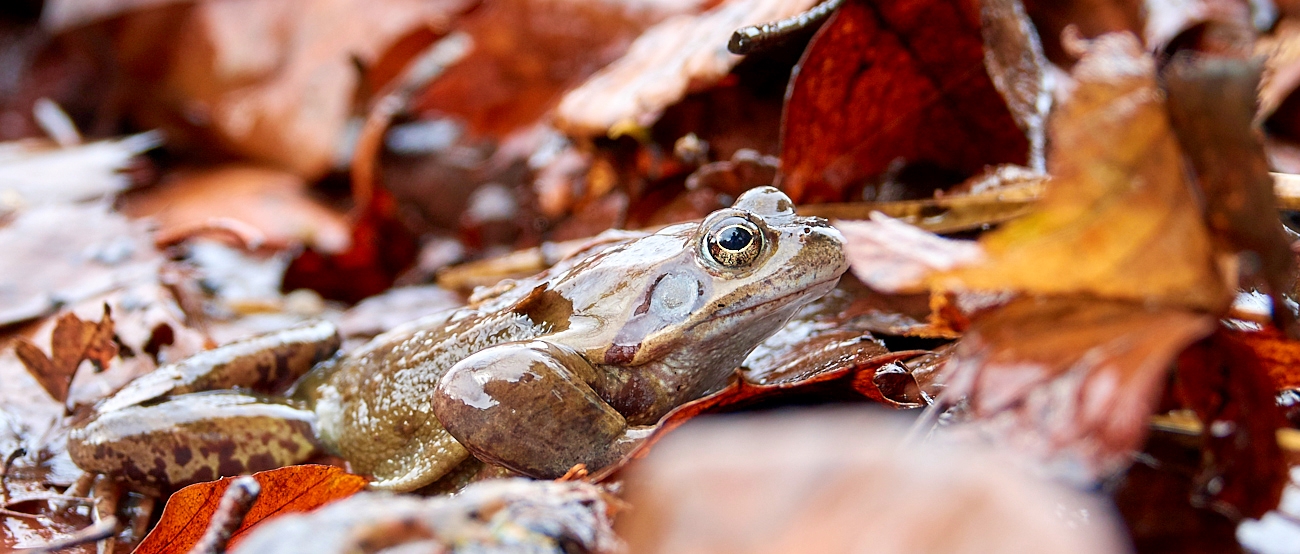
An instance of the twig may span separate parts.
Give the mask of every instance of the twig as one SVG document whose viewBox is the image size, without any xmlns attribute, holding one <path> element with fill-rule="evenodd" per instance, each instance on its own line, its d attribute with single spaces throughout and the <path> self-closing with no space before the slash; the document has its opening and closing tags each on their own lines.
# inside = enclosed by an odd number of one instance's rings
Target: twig
<svg viewBox="0 0 1300 554">
<path fill-rule="evenodd" d="M 791 17 L 772 22 L 743 27 L 734 32 L 728 44 L 728 49 L 732 54 L 743 55 L 760 50 L 785 39 L 794 33 L 820 23 L 826 19 L 842 4 L 844 0 L 827 0 Z"/>
<path fill-rule="evenodd" d="M 26 554 L 40 554 L 51 553 L 102 540 L 111 537 L 115 532 L 117 522 L 114 517 L 109 517 L 91 525 L 63 538 L 35 548 L 21 549 L 17 551 Z"/>
<path fill-rule="evenodd" d="M 203 536 L 188 553 L 193 554 L 220 554 L 224 551 L 233 533 L 241 526 L 246 515 L 260 494 L 260 485 L 253 477 L 244 476 L 232 481 L 226 490 Z"/>
</svg>

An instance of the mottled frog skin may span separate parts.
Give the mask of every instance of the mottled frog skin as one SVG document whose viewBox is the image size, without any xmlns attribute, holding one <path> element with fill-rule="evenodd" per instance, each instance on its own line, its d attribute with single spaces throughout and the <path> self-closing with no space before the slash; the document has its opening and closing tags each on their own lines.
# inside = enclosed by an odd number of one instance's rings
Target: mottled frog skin
<svg viewBox="0 0 1300 554">
<path fill-rule="evenodd" d="M 423 318 L 386 333 L 350 354 L 322 361 L 339 343 L 332 326 L 322 323 L 236 343 L 201 354 L 224 363 L 186 361 L 160 369 L 128 385 L 70 433 L 69 450 L 79 467 L 160 488 L 296 463 L 321 450 L 344 457 L 355 472 L 372 476 L 372 488 L 408 491 L 434 482 L 471 455 L 534 477 L 553 478 L 581 462 L 593 470 L 618 460 L 648 434 L 653 425 L 672 408 L 720 388 L 750 350 L 785 323 L 796 310 L 830 290 L 846 269 L 841 235 L 821 219 L 797 217 L 788 196 L 765 186 L 743 194 L 732 208 L 716 211 L 702 222 L 680 224 L 608 247 L 530 280 L 515 282 L 473 306 Z M 276 395 L 288 376 L 302 376 L 286 395 Z M 236 351 L 236 362 L 220 352 Z"/>
</svg>

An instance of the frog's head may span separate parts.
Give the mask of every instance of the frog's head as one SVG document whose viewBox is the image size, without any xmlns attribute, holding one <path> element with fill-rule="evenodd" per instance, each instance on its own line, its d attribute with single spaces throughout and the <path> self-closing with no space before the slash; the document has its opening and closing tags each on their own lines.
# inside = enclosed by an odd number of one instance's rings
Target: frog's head
<svg viewBox="0 0 1300 554">
<path fill-rule="evenodd" d="M 791 199 L 774 187 L 761 187 L 742 194 L 731 208 L 716 211 L 699 223 L 671 227 L 643 240 L 652 245 L 655 236 L 679 249 L 675 255 L 650 262 L 646 273 L 627 286 L 630 307 L 612 323 L 619 323 L 598 363 L 633 366 L 660 361 L 675 371 L 721 375 L 715 379 L 700 375 L 704 381 L 718 381 L 736 367 L 748 352 L 782 326 L 798 309 L 832 289 L 847 268 L 841 234 L 821 218 L 797 217 Z M 629 253 L 640 249 L 636 245 L 628 245 Z"/>
</svg>

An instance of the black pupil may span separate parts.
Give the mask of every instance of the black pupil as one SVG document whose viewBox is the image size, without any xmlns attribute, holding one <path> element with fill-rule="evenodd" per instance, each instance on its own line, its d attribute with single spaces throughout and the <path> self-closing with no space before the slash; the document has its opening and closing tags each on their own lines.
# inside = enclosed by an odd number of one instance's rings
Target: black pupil
<svg viewBox="0 0 1300 554">
<path fill-rule="evenodd" d="M 753 234 L 748 230 L 739 226 L 731 226 L 720 231 L 718 243 L 722 248 L 733 251 L 740 251 L 747 247 L 753 240 Z"/>
</svg>

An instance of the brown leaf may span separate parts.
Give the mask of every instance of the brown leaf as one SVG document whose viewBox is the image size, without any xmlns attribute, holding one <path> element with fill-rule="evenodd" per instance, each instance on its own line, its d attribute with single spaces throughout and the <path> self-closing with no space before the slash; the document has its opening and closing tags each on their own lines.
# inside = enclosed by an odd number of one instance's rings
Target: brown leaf
<svg viewBox="0 0 1300 554">
<path fill-rule="evenodd" d="M 327 208 L 311 198 L 305 181 L 292 173 L 253 165 L 232 164 L 206 169 L 176 171 L 159 186 L 127 197 L 122 211 L 132 217 L 152 217 L 159 223 L 158 235 L 178 238 L 190 233 L 202 232 L 209 222 L 228 219 L 244 223 L 259 231 L 265 246 L 279 250 L 305 244 L 324 252 L 335 253 L 346 248 L 350 239 L 348 225 L 343 215 Z"/>
<path fill-rule="evenodd" d="M 187 2 L 194 0 L 52 0 L 45 3 L 41 16 L 41 25 L 53 34 L 133 11 L 143 10 L 165 4 Z"/>
<path fill-rule="evenodd" d="M 951 185 L 982 170 L 988 164 L 1025 162 L 1029 145 L 986 73 L 978 13 L 968 3 L 927 0 L 880 1 L 850 0 L 824 24 L 805 53 L 790 88 L 784 118 L 781 185 L 796 202 L 844 200 L 862 187 L 864 180 L 882 175 L 898 160 L 956 174 L 957 178 L 940 185 Z"/>
<path fill-rule="evenodd" d="M 1065 51 L 1062 46 L 1062 33 L 1067 26 L 1074 26 L 1083 38 L 1093 38 L 1106 33 L 1127 31 L 1139 35 L 1145 27 L 1144 7 L 1146 0 L 1075 0 L 1071 1 L 1049 0 L 1025 0 L 1025 8 L 1042 36 L 1045 53 L 1052 62 L 1063 67 L 1070 67 L 1076 60 L 1076 56 Z"/>
<path fill-rule="evenodd" d="M 447 20 L 466 5 L 461 1 L 387 0 L 375 2 L 303 0 L 253 0 L 242 2 L 199 2 L 163 30 L 171 42 L 163 44 L 169 55 L 160 59 L 156 48 L 129 49 L 125 43 L 119 48 L 125 64 L 140 76 L 161 76 L 149 82 L 135 115 L 147 124 L 163 127 L 178 149 L 207 153 L 215 146 L 272 166 L 281 167 L 310 178 L 318 177 L 331 167 L 360 82 L 356 64 L 376 59 L 384 48 L 414 27 L 447 25 Z M 123 43 L 137 37 L 121 36 Z"/>
<path fill-rule="evenodd" d="M 558 103 L 565 92 L 623 54 L 632 40 L 648 27 L 670 15 L 697 10 L 701 4 L 692 1 L 679 3 L 656 1 L 633 6 L 624 4 L 570 0 L 550 1 L 526 0 L 487 0 L 482 7 L 466 18 L 460 28 L 473 38 L 474 50 L 419 95 L 415 109 L 422 113 L 450 114 L 464 121 L 469 135 L 501 138 L 512 132 L 535 124 Z"/>
<path fill-rule="evenodd" d="M 570 134 L 581 136 L 600 136 L 652 125 L 666 108 L 682 99 L 687 93 L 711 86 L 727 74 L 742 58 L 727 52 L 727 41 L 737 28 L 790 17 L 812 6 L 816 0 L 725 0 L 703 14 L 677 16 L 662 22 L 647 31 L 633 43 L 625 55 L 564 96 L 556 109 L 557 127 Z"/>
<path fill-rule="evenodd" d="M 1268 373 L 1266 364 L 1249 343 L 1238 339 L 1243 334 L 1221 331 L 1189 348 L 1179 357 L 1177 391 L 1185 406 L 1195 410 L 1203 425 L 1202 467 L 1199 475 L 1197 496 L 1210 498 L 1210 506 L 1234 519 L 1244 517 L 1257 518 L 1277 507 L 1283 489 L 1289 481 L 1288 466 L 1277 440 L 1277 430 L 1289 427 L 1275 400 L 1276 389 Z"/>
<path fill-rule="evenodd" d="M 334 500 L 350 496 L 365 488 L 366 480 L 362 477 L 349 474 L 334 466 L 301 465 L 260 472 L 253 474 L 261 486 L 261 494 L 248 512 L 242 525 L 234 532 L 230 543 L 232 547 L 255 525 L 265 519 L 277 515 L 311 510 Z M 136 554 L 159 554 L 188 551 L 202 536 L 226 489 L 234 478 L 227 477 L 217 481 L 194 484 L 179 490 L 170 497 L 158 523 L 136 550 Z"/>
<path fill-rule="evenodd" d="M 4 252 L 4 263 L 0 265 L 0 325 L 37 317 L 52 312 L 56 306 L 73 304 L 131 284 L 156 283 L 162 258 L 141 224 L 136 224 L 100 205 L 53 205 L 24 211 L 0 230 L 0 252 Z"/>
<path fill-rule="evenodd" d="M 1047 80 L 1047 62 L 1040 39 L 1019 0 L 983 0 L 980 4 L 981 24 L 985 47 L 985 64 L 994 85 L 1006 101 L 1011 114 L 1026 135 L 1030 148 L 1027 165 L 1041 173 L 1045 168 L 1044 150 L 1045 146 L 1045 123 L 1052 99 Z"/>
<path fill-rule="evenodd" d="M 1178 51 L 1187 50 L 1210 53 L 1227 54 L 1243 58 L 1248 57 L 1254 45 L 1255 25 L 1252 21 L 1252 11 L 1256 11 L 1249 3 L 1237 0 L 1155 0 L 1144 3 L 1146 20 L 1143 38 L 1148 50 L 1171 55 Z"/>
<path fill-rule="evenodd" d="M 1290 291 L 1297 268 L 1282 221 L 1266 215 L 1277 213 L 1278 207 L 1263 145 L 1253 125 L 1261 68 L 1260 63 L 1234 58 L 1195 58 L 1179 55 L 1163 73 L 1173 128 L 1192 163 L 1207 209 L 1206 220 L 1222 250 L 1243 256 L 1242 272 L 1255 283 L 1261 283 L 1272 299 L 1274 323 L 1293 337 L 1300 337 L 1290 309 L 1285 308 L 1283 294 Z"/>
<path fill-rule="evenodd" d="M 940 401 L 950 404 L 965 396 L 975 430 L 1071 474 L 1066 476 L 1086 482 L 1126 467 L 1146 436 L 1147 418 L 1156 408 L 1172 360 L 1190 343 L 1209 333 L 1215 325 L 1211 316 L 1145 304 L 1082 298 L 1023 298 L 984 314 L 975 320 L 944 370 L 947 387 Z"/>
<path fill-rule="evenodd" d="M 978 264 L 986 259 L 979 245 L 971 242 L 946 239 L 877 213 L 868 221 L 836 221 L 834 226 L 846 236 L 846 256 L 850 262 L 853 273 L 864 283 L 876 290 L 888 293 L 911 292 L 924 292 L 932 275 L 967 265 Z"/>
<path fill-rule="evenodd" d="M 633 552 L 690 554 L 710 552 L 783 552 L 966 553 L 1110 553 L 1126 551 L 1127 543 L 1120 524 L 1109 506 L 1077 491 L 1031 477 L 991 452 L 930 444 L 903 444 L 906 423 L 864 410 L 839 409 L 740 415 L 694 422 L 680 430 L 628 472 L 626 497 L 633 508 L 619 517 L 616 528 Z M 1086 521 L 1068 514 L 1086 514 Z"/>
<path fill-rule="evenodd" d="M 591 480 L 600 481 L 618 472 L 633 460 L 645 457 L 656 443 L 690 420 L 700 415 L 733 409 L 778 396 L 808 394 L 814 397 L 844 399 L 863 398 L 895 407 L 907 407 L 887 397 L 881 387 L 893 384 L 897 378 L 891 364 L 919 356 L 923 351 L 907 351 L 884 353 L 874 348 L 867 348 L 859 354 L 849 355 L 838 363 L 826 363 L 811 373 L 796 371 L 800 366 L 781 365 L 770 370 L 772 379 L 765 382 L 752 382 L 742 371 L 722 390 L 677 407 L 660 419 L 651 435 L 620 461 L 605 467 L 591 476 Z M 795 355 L 795 363 L 810 361 Z"/>
<path fill-rule="evenodd" d="M 24 338 L 17 339 L 15 346 L 16 354 L 45 390 L 60 403 L 66 402 L 72 378 L 81 362 L 87 359 L 102 371 L 117 354 L 119 348 L 114 341 L 113 321 L 106 303 L 103 318 L 98 322 L 83 321 L 71 312 L 63 314 L 58 320 L 51 338 L 51 355 L 47 356 L 36 345 Z"/>
<path fill-rule="evenodd" d="M 1213 312 L 1224 309 L 1232 298 L 1218 267 L 1198 203 L 1184 173 L 1182 155 L 1155 81 L 1155 64 L 1132 35 L 1112 33 L 1093 41 L 1073 72 L 1078 87 L 1053 117 L 1050 132 L 1049 168 L 1052 179 L 1036 211 L 980 237 L 989 262 L 949 272 L 955 286 L 986 290 L 1016 290 L 1039 294 L 1088 294 L 1102 297 L 1184 306 Z"/>
</svg>

